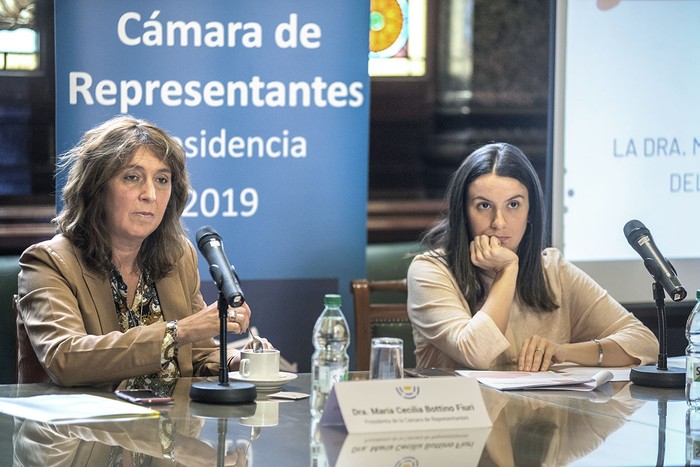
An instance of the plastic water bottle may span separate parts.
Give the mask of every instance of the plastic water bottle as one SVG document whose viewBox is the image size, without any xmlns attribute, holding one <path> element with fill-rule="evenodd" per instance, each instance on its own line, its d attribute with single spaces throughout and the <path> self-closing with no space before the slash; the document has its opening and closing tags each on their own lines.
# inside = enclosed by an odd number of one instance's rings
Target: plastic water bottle
<svg viewBox="0 0 700 467">
<path fill-rule="evenodd" d="M 686 466 L 700 466 L 700 409 L 693 407 L 688 407 L 686 414 Z"/>
<path fill-rule="evenodd" d="M 690 314 L 687 321 L 686 328 L 686 336 L 688 343 L 686 350 L 686 383 L 685 390 L 686 400 L 689 406 L 700 408 L 700 289 L 696 293 L 697 302 Z"/>
<path fill-rule="evenodd" d="M 329 463 L 323 442 L 322 442 L 319 423 L 320 423 L 320 418 L 313 418 L 311 422 L 310 447 L 311 467 L 329 467 Z"/>
<path fill-rule="evenodd" d="M 349 360 L 347 350 L 350 344 L 349 327 L 341 309 L 341 296 L 336 294 L 326 294 L 324 300 L 324 309 L 315 324 L 312 339 L 315 350 L 313 354 L 311 363 L 312 381 L 310 404 L 311 413 L 313 417 L 320 417 L 333 384 L 339 381 L 348 380 Z"/>
</svg>

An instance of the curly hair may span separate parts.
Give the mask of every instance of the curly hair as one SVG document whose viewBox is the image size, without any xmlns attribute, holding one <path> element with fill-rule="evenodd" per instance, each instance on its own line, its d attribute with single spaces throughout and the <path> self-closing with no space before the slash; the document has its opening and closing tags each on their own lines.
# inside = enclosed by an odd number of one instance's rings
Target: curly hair
<svg viewBox="0 0 700 467">
<path fill-rule="evenodd" d="M 480 176 L 490 174 L 516 179 L 528 189 L 529 198 L 528 227 L 518 247 L 519 267 L 516 289 L 518 297 L 527 305 L 539 311 L 552 311 L 558 307 L 547 285 L 541 261 L 541 255 L 545 242 L 545 227 L 546 215 L 543 192 L 536 172 L 530 161 L 520 149 L 507 143 L 491 143 L 479 148 L 466 157 L 458 169 L 453 174 L 446 190 L 447 210 L 445 217 L 423 236 L 423 241 L 432 251 L 441 250 L 440 257 L 450 269 L 470 306 L 473 310 L 485 299 L 485 287 L 477 268 L 471 263 L 469 245 L 474 236 L 470 229 L 468 219 L 467 195 L 470 184 Z"/>
<path fill-rule="evenodd" d="M 172 192 L 161 223 L 144 241 L 137 256 L 137 265 L 154 280 L 167 276 L 185 250 L 186 232 L 180 218 L 188 200 L 190 184 L 185 165 L 185 152 L 181 145 L 166 132 L 152 123 L 126 115 L 119 115 L 87 131 L 77 145 L 62 155 L 59 161 L 59 171 L 68 170 L 67 179 L 62 192 L 63 208 L 54 220 L 62 234 L 68 238 L 83 254 L 86 265 L 98 274 L 106 276 L 111 268 L 112 246 L 109 232 L 106 228 L 105 195 L 107 182 L 130 163 L 133 155 L 141 148 L 146 148 L 162 159 L 169 167 L 172 173 Z"/>
</svg>

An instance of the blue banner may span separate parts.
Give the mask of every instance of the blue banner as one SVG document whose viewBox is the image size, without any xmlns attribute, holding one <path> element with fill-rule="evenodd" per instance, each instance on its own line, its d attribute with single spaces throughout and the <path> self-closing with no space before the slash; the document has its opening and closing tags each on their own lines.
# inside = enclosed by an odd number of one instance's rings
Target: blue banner
<svg viewBox="0 0 700 467">
<path fill-rule="evenodd" d="M 229 260 L 235 265 L 254 315 L 252 323 L 299 365 L 300 372 L 308 369 L 312 325 L 322 308 L 323 293 L 340 293 L 344 296 L 344 310 L 353 330 L 349 281 L 365 275 L 365 263 L 369 109 L 368 48 L 369 0 L 338 1 L 320 0 L 266 0 L 260 3 L 240 0 L 208 0 L 194 3 L 182 0 L 126 1 L 64 0 L 56 3 L 56 120 L 57 150 L 60 154 L 74 145 L 85 130 L 121 112 L 153 121 L 179 139 L 186 150 L 193 189 L 183 218 L 192 237 L 201 225 L 211 225 L 222 235 Z M 211 282 L 206 261 L 200 257 L 201 280 Z M 205 285 L 205 299 L 213 302 L 216 293 Z"/>
</svg>

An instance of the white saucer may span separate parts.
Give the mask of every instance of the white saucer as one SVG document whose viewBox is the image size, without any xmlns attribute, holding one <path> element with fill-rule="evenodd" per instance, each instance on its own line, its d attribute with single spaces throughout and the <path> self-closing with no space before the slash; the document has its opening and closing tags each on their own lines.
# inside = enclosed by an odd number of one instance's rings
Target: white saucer
<svg viewBox="0 0 700 467">
<path fill-rule="evenodd" d="M 229 373 L 229 378 L 241 382 L 248 382 L 254 384 L 259 391 L 269 392 L 279 390 L 286 384 L 297 378 L 297 374 L 285 372 L 280 372 L 278 378 L 274 379 L 264 379 L 248 378 L 242 377 L 239 371 L 234 371 Z"/>
</svg>

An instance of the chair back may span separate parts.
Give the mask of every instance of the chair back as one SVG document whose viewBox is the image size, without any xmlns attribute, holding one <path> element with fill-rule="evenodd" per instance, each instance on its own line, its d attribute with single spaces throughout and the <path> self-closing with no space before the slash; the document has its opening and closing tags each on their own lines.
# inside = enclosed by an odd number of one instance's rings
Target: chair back
<svg viewBox="0 0 700 467">
<path fill-rule="evenodd" d="M 41 383 L 45 383 L 51 381 L 43 366 L 39 361 L 28 337 L 27 331 L 18 309 L 18 295 L 15 294 L 13 298 L 13 309 L 16 325 L 16 380 L 18 384 Z"/>
<path fill-rule="evenodd" d="M 19 256 L 4 255 L 0 255 L 0 354 L 3 363 L 0 366 L 0 384 L 12 384 L 16 383 L 16 372 L 14 355 L 16 351 L 15 326 L 15 320 L 12 311 L 12 302 L 13 296 L 18 292 L 18 275 L 20 271 L 19 260 Z"/>
<path fill-rule="evenodd" d="M 407 288 L 406 279 L 372 281 L 364 279 L 351 280 L 351 291 L 353 295 L 356 333 L 355 354 L 355 366 L 357 370 L 369 370 L 371 339 L 375 337 L 400 337 L 404 343 L 404 367 L 410 368 L 415 366 L 415 345 L 412 333 L 412 327 L 407 312 L 406 296 Z M 400 293 L 404 298 L 402 302 L 386 303 L 376 303 L 372 300 L 374 292 L 391 292 Z"/>
</svg>

